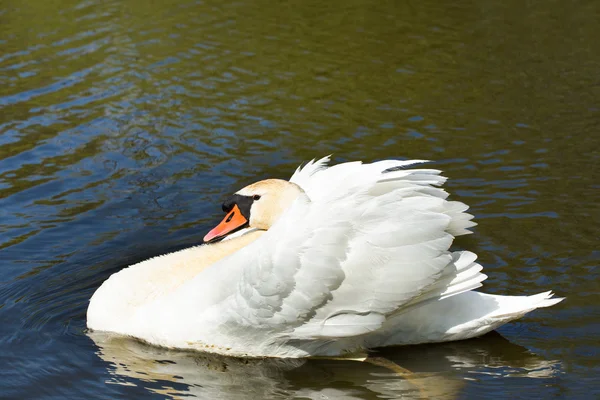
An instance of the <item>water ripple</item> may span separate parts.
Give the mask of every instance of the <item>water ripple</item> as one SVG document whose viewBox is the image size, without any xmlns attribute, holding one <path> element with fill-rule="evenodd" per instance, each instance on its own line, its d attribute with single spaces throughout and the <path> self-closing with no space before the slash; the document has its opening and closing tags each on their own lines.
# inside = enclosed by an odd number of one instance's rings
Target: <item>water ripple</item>
<svg viewBox="0 0 600 400">
<path fill-rule="evenodd" d="M 431 397 L 529 396 L 592 395 L 598 368 L 598 239 L 600 222 L 595 168 L 598 163 L 598 91 L 597 4 L 589 1 L 567 9 L 552 1 L 545 5 L 513 3 L 441 5 L 431 0 L 419 4 L 309 1 L 297 3 L 188 1 L 136 4 L 130 1 L 63 0 L 49 3 L 32 0 L 33 4 L 0 7 L 3 33 L 0 48 L 0 355 L 10 368 L 0 380 L 3 395 L 16 398 L 119 398 L 229 395 L 331 397 L 419 396 L 419 381 Z M 569 298 L 558 307 L 540 311 L 500 330 L 511 342 L 494 336 L 471 342 L 391 351 L 385 356 L 416 371 L 415 381 L 403 380 L 381 367 L 334 362 L 257 366 L 152 348 L 131 341 L 111 342 L 85 336 L 85 314 L 90 295 L 112 272 L 149 257 L 197 244 L 219 213 L 223 196 L 263 177 L 287 178 L 300 162 L 332 153 L 337 161 L 397 157 L 430 159 L 450 177 L 447 187 L 453 198 L 467 202 L 479 223 L 473 236 L 458 239 L 455 246 L 476 251 L 489 274 L 485 290 L 492 293 L 522 294 L 554 289 Z"/>
</svg>

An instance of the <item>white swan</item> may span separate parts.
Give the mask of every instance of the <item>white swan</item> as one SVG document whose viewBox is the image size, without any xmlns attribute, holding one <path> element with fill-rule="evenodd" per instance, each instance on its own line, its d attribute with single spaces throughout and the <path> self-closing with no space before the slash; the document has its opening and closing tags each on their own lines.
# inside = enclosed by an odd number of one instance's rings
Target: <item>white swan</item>
<svg viewBox="0 0 600 400">
<path fill-rule="evenodd" d="M 473 252 L 448 250 L 455 236 L 470 233 L 467 229 L 474 225 L 463 203 L 445 200 L 448 194 L 439 187 L 446 179 L 435 169 L 405 169 L 410 165 L 422 162 L 389 160 L 366 164 L 350 162 L 327 168 L 328 156 L 297 170 L 289 181 L 269 179 L 245 187 L 223 204 L 225 219 L 204 237 L 206 242 L 227 239 L 161 256 L 133 265 L 111 276 L 92 296 L 87 315 L 89 329 L 131 336 L 161 346 L 201 350 L 236 356 L 304 357 L 309 356 L 333 356 L 373 347 L 466 339 L 484 334 L 539 307 L 547 307 L 562 301 L 548 292 L 530 296 L 500 296 L 474 292 L 485 278 Z"/>
</svg>

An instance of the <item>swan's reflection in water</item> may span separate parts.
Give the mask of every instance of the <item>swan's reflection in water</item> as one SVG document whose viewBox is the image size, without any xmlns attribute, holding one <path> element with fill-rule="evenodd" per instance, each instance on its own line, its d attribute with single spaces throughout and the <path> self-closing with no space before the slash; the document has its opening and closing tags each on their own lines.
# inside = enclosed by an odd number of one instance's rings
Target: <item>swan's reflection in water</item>
<svg viewBox="0 0 600 400">
<path fill-rule="evenodd" d="M 389 348 L 370 354 L 374 363 L 342 360 L 280 360 L 274 359 L 254 360 L 238 359 L 193 352 L 186 352 L 157 348 L 130 339 L 91 332 L 90 336 L 99 347 L 99 356 L 110 364 L 110 372 L 113 377 L 108 383 L 143 386 L 149 390 L 172 398 L 193 397 L 215 399 L 265 399 L 294 397 L 316 399 L 422 398 L 449 399 L 457 397 L 470 380 L 477 380 L 492 376 L 550 377 L 557 373 L 560 367 L 559 362 L 546 360 L 511 342 L 494 332 L 478 339 L 443 344 Z M 402 372 L 403 369 L 411 371 L 410 375 Z"/>
</svg>

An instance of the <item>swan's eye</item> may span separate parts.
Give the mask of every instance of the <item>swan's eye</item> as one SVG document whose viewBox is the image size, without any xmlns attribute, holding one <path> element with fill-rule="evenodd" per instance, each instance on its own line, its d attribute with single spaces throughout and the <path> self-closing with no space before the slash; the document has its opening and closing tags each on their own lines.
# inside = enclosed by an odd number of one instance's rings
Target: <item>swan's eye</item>
<svg viewBox="0 0 600 400">
<path fill-rule="evenodd" d="M 259 195 L 254 195 L 253 198 L 253 200 L 257 201 L 258 200 L 262 197 Z"/>
</svg>

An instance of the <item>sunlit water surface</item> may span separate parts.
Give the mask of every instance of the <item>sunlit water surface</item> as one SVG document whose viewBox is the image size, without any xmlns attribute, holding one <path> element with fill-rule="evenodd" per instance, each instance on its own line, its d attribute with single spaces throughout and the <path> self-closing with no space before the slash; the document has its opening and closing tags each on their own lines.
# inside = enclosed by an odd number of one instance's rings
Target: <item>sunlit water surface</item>
<svg viewBox="0 0 600 400">
<path fill-rule="evenodd" d="M 21 399 L 197 397 L 204 398 L 493 398 L 600 397 L 599 193 L 600 115 L 600 4 L 592 1 L 475 2 L 313 1 L 75 1 L 7 0 L 0 3 L 0 373 L 0 397 Z M 155 348 L 129 340 L 87 335 L 84 318 L 90 296 L 111 273 L 145 258 L 199 243 L 204 234 L 220 218 L 220 203 L 225 195 L 261 177 L 289 177 L 298 163 L 333 152 L 337 162 L 395 157 L 430 159 L 451 178 L 447 185 L 454 198 L 468 203 L 479 224 L 474 235 L 458 239 L 456 246 L 477 252 L 489 276 L 484 288 L 488 293 L 531 294 L 553 289 L 568 300 L 552 308 L 539 310 L 489 336 L 466 342 L 391 349 L 373 355 L 389 361 L 373 364 L 350 361 L 245 361 Z"/>
</svg>

